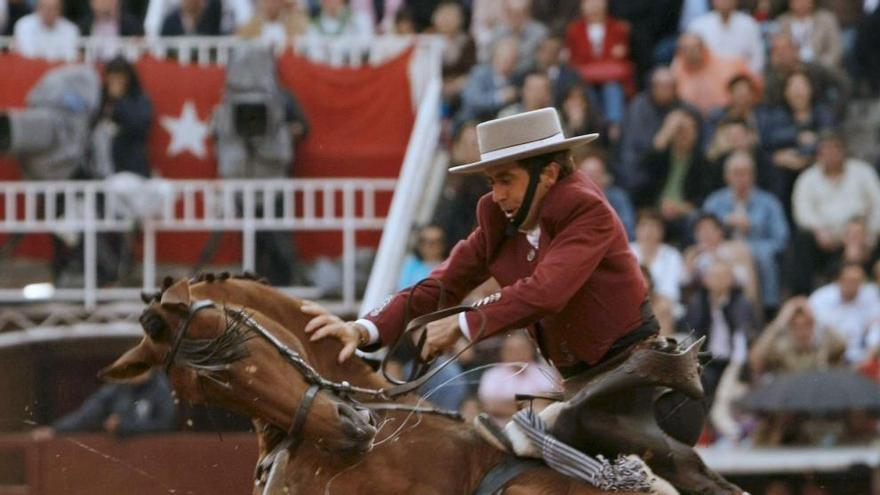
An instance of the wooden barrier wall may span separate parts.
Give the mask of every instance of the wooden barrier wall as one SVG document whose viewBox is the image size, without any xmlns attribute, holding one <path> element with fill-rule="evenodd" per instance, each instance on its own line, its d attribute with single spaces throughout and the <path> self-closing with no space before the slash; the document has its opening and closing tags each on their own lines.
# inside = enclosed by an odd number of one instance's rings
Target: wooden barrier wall
<svg viewBox="0 0 880 495">
<path fill-rule="evenodd" d="M 0 495 L 99 495 L 214 494 L 245 495 L 253 492 L 253 471 L 257 458 L 256 438 L 252 433 L 223 434 L 222 442 L 217 434 L 179 434 L 148 436 L 120 439 L 101 434 L 61 436 L 45 441 L 34 441 L 26 434 L 0 435 Z"/>
</svg>

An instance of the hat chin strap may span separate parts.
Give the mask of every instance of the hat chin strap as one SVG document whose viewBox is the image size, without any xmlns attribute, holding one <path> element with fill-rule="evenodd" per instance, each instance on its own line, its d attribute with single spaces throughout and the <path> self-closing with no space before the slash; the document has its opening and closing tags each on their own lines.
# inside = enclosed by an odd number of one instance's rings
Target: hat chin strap
<svg viewBox="0 0 880 495">
<path fill-rule="evenodd" d="M 530 166 L 529 171 L 529 175 L 530 179 L 522 203 L 519 208 L 516 215 L 511 220 L 506 229 L 506 235 L 510 236 L 515 234 L 526 219 L 529 213 L 540 178 L 541 171 L 544 164 L 536 163 Z"/>
</svg>

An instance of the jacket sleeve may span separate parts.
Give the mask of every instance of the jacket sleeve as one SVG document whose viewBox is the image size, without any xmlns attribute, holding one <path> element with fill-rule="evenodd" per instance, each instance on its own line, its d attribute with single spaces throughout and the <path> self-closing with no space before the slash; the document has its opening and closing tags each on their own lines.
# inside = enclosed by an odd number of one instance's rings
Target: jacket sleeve
<svg viewBox="0 0 880 495">
<path fill-rule="evenodd" d="M 435 279 L 441 283 L 446 293 L 447 305 L 458 304 L 470 291 L 489 278 L 487 266 L 486 239 L 485 231 L 479 226 L 464 240 L 459 242 L 453 249 L 448 259 L 432 271 L 429 277 Z M 407 288 L 388 298 L 384 304 L 363 317 L 374 323 L 378 329 L 381 343 L 387 345 L 394 343 L 404 329 L 406 315 L 413 318 L 437 310 L 440 296 L 440 290 L 436 283 L 429 283 L 420 284 L 416 289 Z M 407 305 L 411 306 L 407 315 Z"/>
<path fill-rule="evenodd" d="M 585 284 L 603 258 L 614 239 L 615 220 L 611 208 L 604 202 L 596 198 L 572 206 L 567 215 L 558 224 L 564 226 L 555 236 L 531 275 L 503 288 L 493 303 L 482 306 L 481 311 L 486 323 L 484 333 L 479 337 L 484 338 L 503 331 L 530 326 L 545 316 L 559 313 Z M 467 313 L 467 320 L 472 338 L 476 338 L 482 319 L 478 313 Z"/>
</svg>

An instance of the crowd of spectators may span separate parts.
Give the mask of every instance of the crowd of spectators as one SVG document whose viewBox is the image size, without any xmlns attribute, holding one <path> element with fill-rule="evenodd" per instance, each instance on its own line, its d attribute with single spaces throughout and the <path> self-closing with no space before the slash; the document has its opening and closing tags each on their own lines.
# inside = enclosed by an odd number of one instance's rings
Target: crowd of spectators
<svg viewBox="0 0 880 495">
<path fill-rule="evenodd" d="M 705 366 L 703 379 L 712 413 L 702 441 L 731 444 L 864 443 L 877 438 L 877 425 L 856 412 L 840 420 L 869 434 L 812 435 L 795 431 L 784 416 L 749 414 L 737 404 L 749 391 L 786 373 L 842 367 L 877 375 L 880 333 L 879 263 L 877 213 L 880 209 L 878 165 L 854 157 L 843 131 L 852 100 L 878 97 L 867 47 L 880 14 L 874 2 L 805 0 L 744 2 L 732 0 L 627 2 L 608 0 L 545 2 L 533 0 L 529 11 L 520 1 L 472 1 L 470 35 L 477 57 L 467 77 L 453 61 L 461 49 L 447 52 L 444 94 L 447 144 L 452 165 L 476 161 L 475 122 L 549 105 L 558 108 L 567 136 L 599 132 L 603 137 L 575 156 L 579 170 L 600 185 L 622 221 L 651 288 L 651 299 L 664 334 L 689 339 L 705 336 L 714 359 Z M 479 178 L 449 177 L 434 222 L 445 230 L 449 248 L 471 230 L 473 205 L 488 189 Z M 496 408 L 478 395 L 464 404 Z M 504 362 L 495 351 L 483 357 Z M 495 5 L 494 15 L 487 14 L 487 4 Z"/>
<path fill-rule="evenodd" d="M 67 60 L 79 36 L 238 35 L 275 44 L 295 36 L 366 37 L 386 33 L 434 33 L 443 39 L 443 142 L 453 165 L 478 161 L 475 125 L 482 120 L 548 106 L 558 108 L 567 136 L 598 132 L 603 136 L 577 158 L 579 170 L 600 184 L 621 218 L 652 287 L 651 298 L 666 335 L 706 336 L 714 359 L 705 368 L 707 395 L 729 410 L 715 413 L 706 440 L 784 442 L 801 437 L 753 428 L 742 418 L 730 397 L 735 384 L 756 385 L 780 373 L 839 366 L 876 370 L 880 352 L 880 247 L 880 183 L 877 164 L 854 158 L 842 129 L 853 98 L 877 98 L 880 81 L 880 2 L 869 0 L 556 0 L 255 0 L 151 0 L 148 5 L 124 0 L 92 0 L 87 6 L 61 0 L 0 0 L 0 30 L 15 35 L 15 48 L 24 55 Z M 432 226 L 420 231 L 418 251 L 406 264 L 405 284 L 417 279 L 473 228 L 474 204 L 488 189 L 479 177 L 449 177 Z M 108 83 L 104 118 L 119 122 L 138 101 L 137 91 L 117 91 Z M 469 412 L 481 403 L 499 414 L 510 406 L 486 391 L 503 389 L 499 383 L 472 387 L 476 396 L 460 403 Z M 111 155 L 143 138 L 135 131 L 115 137 Z M 505 360 L 533 362 L 535 358 L 505 343 Z M 484 380 L 506 380 L 502 371 L 482 374 Z M 143 164 L 131 162 L 137 173 L 144 173 Z M 868 441 L 871 435 L 847 439 Z"/>
</svg>

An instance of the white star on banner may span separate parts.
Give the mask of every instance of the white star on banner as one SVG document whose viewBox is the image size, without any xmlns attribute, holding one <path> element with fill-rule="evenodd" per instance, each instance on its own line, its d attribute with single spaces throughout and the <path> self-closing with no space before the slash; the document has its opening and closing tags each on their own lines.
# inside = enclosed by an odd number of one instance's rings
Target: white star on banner
<svg viewBox="0 0 880 495">
<path fill-rule="evenodd" d="M 180 116 L 177 118 L 166 116 L 161 117 L 161 126 L 172 136 L 167 151 L 168 156 L 175 156 L 187 150 L 197 157 L 201 159 L 205 158 L 207 154 L 205 140 L 208 134 L 208 125 L 199 120 L 195 105 L 191 100 L 185 100 Z"/>
</svg>

